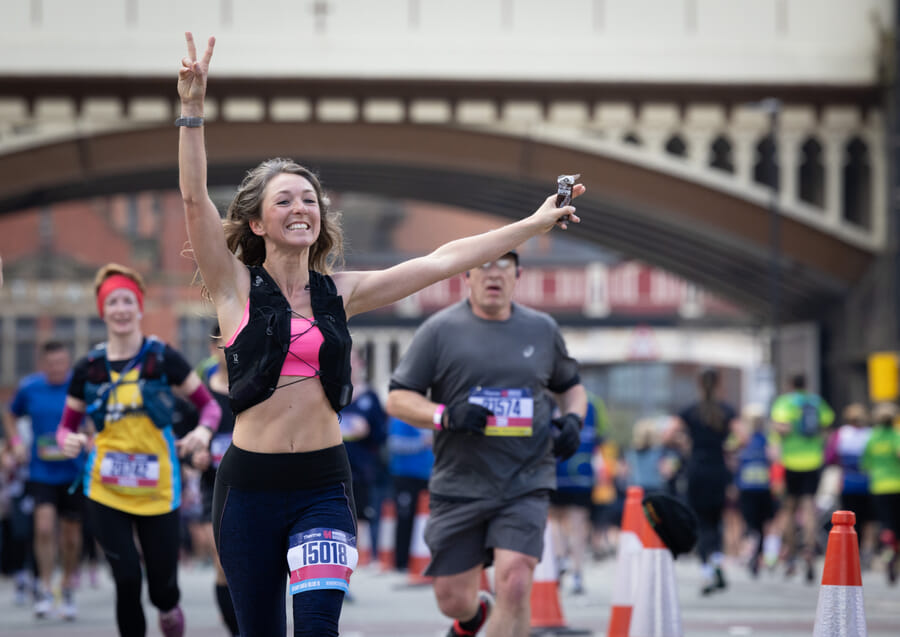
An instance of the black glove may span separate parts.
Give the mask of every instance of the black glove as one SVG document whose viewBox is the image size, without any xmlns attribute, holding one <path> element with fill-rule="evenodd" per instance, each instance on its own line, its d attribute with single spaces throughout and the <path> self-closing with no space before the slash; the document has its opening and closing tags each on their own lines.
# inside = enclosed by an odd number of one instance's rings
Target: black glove
<svg viewBox="0 0 900 637">
<path fill-rule="evenodd" d="M 459 401 L 448 406 L 445 413 L 446 422 L 444 429 L 448 431 L 460 432 L 483 435 L 488 416 L 493 415 L 493 412 L 480 405 L 474 404 L 467 401 Z"/>
<path fill-rule="evenodd" d="M 582 419 L 574 413 L 569 413 L 561 417 L 551 421 L 556 429 L 551 430 L 553 442 L 553 452 L 556 457 L 562 460 L 566 460 L 572 457 L 575 453 L 580 445 L 581 439 Z"/>
</svg>

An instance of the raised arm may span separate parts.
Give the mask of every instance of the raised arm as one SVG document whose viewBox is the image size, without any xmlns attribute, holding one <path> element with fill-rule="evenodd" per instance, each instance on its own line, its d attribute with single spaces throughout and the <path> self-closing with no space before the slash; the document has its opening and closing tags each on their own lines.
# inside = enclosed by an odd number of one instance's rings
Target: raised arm
<svg viewBox="0 0 900 637">
<path fill-rule="evenodd" d="M 205 146 L 204 128 L 201 121 L 199 126 L 196 121 L 180 127 L 179 148 L 179 176 L 188 234 L 193 252 L 205 284 L 217 306 L 224 300 L 234 298 L 240 263 L 227 247 L 220 217 L 216 208 L 209 196 L 207 188 L 207 160 Z M 211 37 L 201 60 L 197 60 L 197 53 L 192 34 L 188 32 L 186 36 L 188 55 L 182 59 L 177 88 L 181 103 L 181 117 L 186 118 L 202 118 L 204 114 L 204 104 L 209 66 L 216 39 Z"/>
<path fill-rule="evenodd" d="M 547 232 L 557 225 L 565 230 L 568 222 L 580 223 L 573 206 L 555 207 L 556 194 L 546 199 L 540 207 L 528 217 L 487 232 L 454 240 L 441 246 L 426 256 L 414 258 L 384 270 L 364 272 L 343 272 L 334 277 L 343 298 L 348 317 L 393 303 L 432 284 L 492 260 L 517 247 L 532 237 Z M 573 187 L 573 196 L 580 196 L 585 190 L 584 185 L 578 184 Z"/>
</svg>

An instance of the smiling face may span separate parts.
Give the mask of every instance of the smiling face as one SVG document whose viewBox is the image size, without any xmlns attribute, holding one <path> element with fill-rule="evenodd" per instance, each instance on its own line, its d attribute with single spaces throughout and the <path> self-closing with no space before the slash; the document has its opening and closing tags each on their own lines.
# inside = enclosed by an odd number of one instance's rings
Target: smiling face
<svg viewBox="0 0 900 637">
<path fill-rule="evenodd" d="M 141 312 L 137 297 L 133 291 L 125 288 L 118 288 L 113 290 L 108 294 L 103 303 L 103 319 L 107 326 L 109 333 L 124 336 L 140 330 L 140 324 Z"/>
<path fill-rule="evenodd" d="M 319 236 L 321 220 L 318 196 L 312 184 L 304 177 L 290 173 L 280 173 L 271 179 L 265 189 L 262 201 L 260 218 L 252 221 L 250 227 L 254 233 L 277 245 L 308 247 L 314 243 Z"/>
<path fill-rule="evenodd" d="M 504 320 L 509 317 L 511 310 L 511 304 L 517 277 L 518 268 L 515 258 L 508 254 L 501 258 L 468 271 L 467 278 L 470 302 L 474 313 L 481 318 L 497 320 Z"/>
</svg>

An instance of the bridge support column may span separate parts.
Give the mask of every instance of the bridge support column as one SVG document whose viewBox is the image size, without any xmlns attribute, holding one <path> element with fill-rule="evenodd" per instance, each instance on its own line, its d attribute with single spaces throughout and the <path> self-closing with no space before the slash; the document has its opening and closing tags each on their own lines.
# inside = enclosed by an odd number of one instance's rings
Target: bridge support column
<svg viewBox="0 0 900 637">
<path fill-rule="evenodd" d="M 823 346 L 825 353 L 823 361 L 823 390 L 838 409 L 850 402 L 868 402 L 867 361 L 869 354 L 878 351 L 892 351 L 900 349 L 898 338 L 898 320 L 895 288 L 897 284 L 897 255 L 895 250 L 878 259 L 870 268 L 863 279 L 843 301 L 823 317 Z"/>
</svg>

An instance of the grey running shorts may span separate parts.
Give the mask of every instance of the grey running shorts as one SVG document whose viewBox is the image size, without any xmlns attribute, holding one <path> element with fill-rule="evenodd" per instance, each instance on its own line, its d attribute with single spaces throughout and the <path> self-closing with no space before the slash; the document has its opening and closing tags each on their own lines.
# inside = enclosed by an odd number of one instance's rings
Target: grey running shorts
<svg viewBox="0 0 900 637">
<path fill-rule="evenodd" d="M 431 560 L 424 574 L 430 576 L 443 576 L 459 574 L 482 564 L 488 567 L 493 561 L 493 550 L 497 548 L 519 552 L 540 559 L 542 555 L 544 530 L 548 518 L 549 494 L 544 490 L 509 500 L 483 499 L 461 502 L 443 500 L 439 497 L 431 499 L 429 519 L 425 531 L 425 540 L 431 553 Z"/>
</svg>

